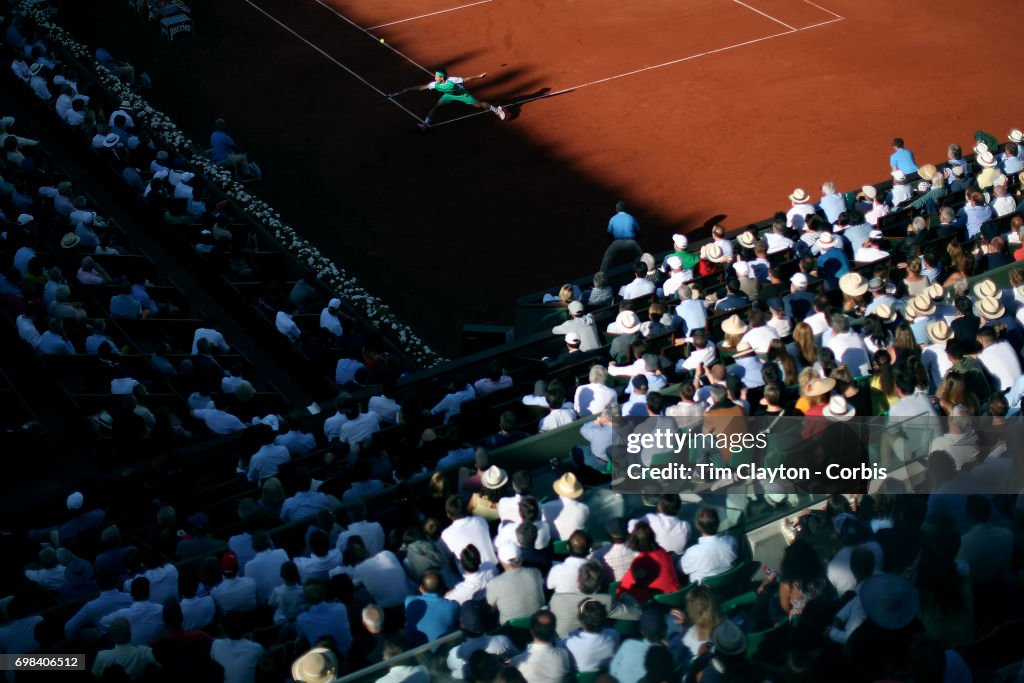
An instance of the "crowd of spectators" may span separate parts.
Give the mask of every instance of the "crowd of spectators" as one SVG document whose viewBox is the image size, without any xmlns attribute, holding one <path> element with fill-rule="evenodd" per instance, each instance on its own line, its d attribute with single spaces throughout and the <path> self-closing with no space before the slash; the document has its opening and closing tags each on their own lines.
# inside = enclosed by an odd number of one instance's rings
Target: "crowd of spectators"
<svg viewBox="0 0 1024 683">
<path fill-rule="evenodd" d="M 272 671 L 275 652 L 296 655 L 286 663 L 294 681 L 319 681 L 384 662 L 376 681 L 971 680 L 959 649 L 1004 620 L 1021 598 L 1023 472 L 1013 439 L 1024 383 L 1024 269 L 1010 269 L 1007 288 L 975 276 L 1023 259 L 1018 174 L 1024 136 L 1012 131 L 1001 152 L 988 135 L 978 135 L 975 167 L 952 145 L 947 163 L 918 165 L 901 140 L 894 140 L 891 190 L 869 185 L 847 197 L 826 181 L 818 204 L 799 188 L 765 231 L 714 229 L 711 241 L 692 251 L 685 234 L 661 260 L 641 251 L 630 281 L 610 285 L 610 258 L 583 292 L 567 284 L 556 297 L 567 318 L 553 329 L 565 347 L 533 369 L 545 378 L 528 393 L 496 362 L 478 377 L 454 374 L 414 395 L 402 394 L 382 354 L 353 334 L 339 300 L 319 300 L 301 284 L 269 304 L 277 331 L 296 346 L 309 336 L 340 355 L 334 374 L 342 393 L 315 433 L 297 426 L 298 415 L 255 414 L 244 406 L 253 389 L 240 367 L 225 368 L 217 361 L 231 349 L 213 320 L 193 331 L 190 357 L 174 364 L 158 349 L 149 361 L 156 373 L 187 377 L 189 416 L 162 418 L 182 430 L 183 417 L 216 435 L 244 432 L 243 452 L 226 476 L 245 486 L 230 533 L 216 527 L 205 509 L 181 510 L 152 500 L 154 522 L 126 539 L 102 502 L 72 491 L 54 525 L 25 532 L 33 558 L 10 587 L 0 628 L 0 652 L 85 652 L 94 677 L 109 679 L 251 682 Z M 799 419 L 799 439 L 824 456 L 830 426 L 857 417 L 932 418 L 940 429 L 927 452 L 927 474 L 933 493 L 916 497 L 889 483 L 872 497 L 831 494 L 824 507 L 784 527 L 788 544 L 779 566 L 755 575 L 743 536 L 723 532 L 722 509 L 708 501 L 684 509 L 677 493 L 658 496 L 654 505 L 620 515 L 597 515 L 588 501 L 607 488 L 624 418 L 670 418 L 683 429 L 713 416 Z M 127 397 L 115 416 L 154 430 L 158 420 L 146 407 L 144 385 L 119 366 L 103 319 L 174 316 L 169 303 L 150 299 L 145 281 L 106 271 L 96 255 L 125 253 L 121 233 L 60 177 L 36 143 L 5 117 L 0 132 L 5 253 L 13 256 L 0 284 L 4 304 L 17 312 L 18 335 L 42 355 L 89 353 L 109 364 L 111 395 Z M 170 225 L 197 225 L 193 248 L 237 274 L 253 266 L 245 259 L 249 234 L 209 202 L 181 152 L 157 146 L 126 105 L 108 114 L 19 19 L 2 23 L 12 71 L 65 125 L 77 129 L 146 204 Z M 545 431 L 578 429 L 582 443 L 542 472 L 503 469 L 490 452 Z M 464 410 L 489 397 L 514 393 L 516 403 L 540 413 L 530 425 L 505 411 L 493 426 L 468 423 Z M 639 225 L 622 202 L 608 227 L 615 257 L 639 251 Z M 241 176 L 260 176 L 218 121 L 211 142 L 218 160 Z M 118 284 L 102 318 L 74 304 L 73 291 Z M 784 485 L 754 491 L 757 504 L 787 510 L 797 490 Z M 879 459 L 893 465 L 909 458 L 895 431 L 880 447 Z M 407 487 L 386 513 L 375 506 L 414 478 L 430 481 L 425 490 Z M 322 480 L 294 461 L 321 457 L 331 467 Z M 288 527 L 302 539 L 297 548 L 275 547 L 275 535 Z M 404 430 L 401 449 L 385 450 L 387 430 Z M 911 207 L 895 235 L 886 217 Z M 614 319 L 600 328 L 596 312 L 613 307 Z M 317 323 L 304 331 L 295 316 L 311 312 Z"/>
</svg>

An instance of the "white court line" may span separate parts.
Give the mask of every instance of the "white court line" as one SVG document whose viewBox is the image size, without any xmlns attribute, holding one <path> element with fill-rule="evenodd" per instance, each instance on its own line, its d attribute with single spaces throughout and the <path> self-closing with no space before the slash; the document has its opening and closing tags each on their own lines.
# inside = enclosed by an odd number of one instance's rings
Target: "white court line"
<svg viewBox="0 0 1024 683">
<path fill-rule="evenodd" d="M 677 59 L 612 76 L 537 96 L 527 98 L 509 103 L 505 107 L 513 107 L 539 100 L 548 98 L 642 73 L 671 66 L 706 56 L 796 33 L 842 20 L 842 17 L 794 30 L 781 32 L 731 45 L 714 49 Z M 430 125 L 435 128 L 489 113 L 484 111 L 478 111 Z"/>
<path fill-rule="evenodd" d="M 804 0 L 804 2 L 817 8 L 818 9 L 830 14 L 838 19 L 842 19 L 844 18 L 834 12 L 814 3 L 809 0 Z"/>
<path fill-rule="evenodd" d="M 796 31 L 797 29 L 782 21 L 773 17 L 772 16 L 745 3 L 740 0 L 734 0 L 732 1 L 747 8 L 779 24 L 787 28 L 791 31 Z"/>
<path fill-rule="evenodd" d="M 364 28 L 339 12 L 334 8 L 321 0 L 314 0 L 319 4 L 333 13 L 337 16 L 374 39 L 375 42 L 380 40 L 379 36 L 376 36 L 369 32 L 371 29 Z M 433 71 L 423 66 L 389 44 L 385 43 L 383 45 L 423 71 L 432 75 Z M 370 27 L 374 29 L 380 27 Z M 484 0 L 488 2 L 492 0 Z"/>
<path fill-rule="evenodd" d="M 248 4 L 313 49 L 358 80 L 382 96 L 386 96 L 386 93 L 375 86 L 354 71 L 308 40 L 294 30 L 260 7 L 255 4 L 250 0 L 243 0 Z M 387 100 L 409 115 L 421 124 L 423 120 L 418 116 L 402 105 L 393 98 Z"/>
<path fill-rule="evenodd" d="M 492 2 L 492 0 L 477 0 L 479 1 L 442 10 L 403 19 L 389 22 L 369 27 L 367 30 L 372 30 L 429 17 L 475 6 Z"/>
</svg>

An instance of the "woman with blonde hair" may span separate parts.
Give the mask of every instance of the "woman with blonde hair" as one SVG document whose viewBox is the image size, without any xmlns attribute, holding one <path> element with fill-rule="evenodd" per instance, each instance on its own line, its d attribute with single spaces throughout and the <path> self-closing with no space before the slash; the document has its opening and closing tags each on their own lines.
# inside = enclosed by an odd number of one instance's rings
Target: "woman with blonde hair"
<svg viewBox="0 0 1024 683">
<path fill-rule="evenodd" d="M 682 638 L 681 644 L 691 652 L 691 658 L 695 658 L 701 654 L 701 648 L 710 643 L 712 633 L 724 620 L 718 601 L 713 589 L 703 584 L 697 584 L 692 586 L 686 594 L 685 601 L 685 613 L 673 612 L 677 619 L 684 617 L 689 626 Z"/>
<path fill-rule="evenodd" d="M 879 350 L 872 356 L 872 377 L 870 385 L 872 397 L 872 415 L 887 415 L 890 407 L 899 401 L 892 364 L 893 360 L 888 350 Z"/>
<path fill-rule="evenodd" d="M 815 336 L 811 327 L 805 322 L 800 322 L 795 327 L 793 331 L 793 355 L 797 365 L 801 369 L 807 368 L 813 366 L 818 358 L 817 347 L 815 341 Z"/>
</svg>

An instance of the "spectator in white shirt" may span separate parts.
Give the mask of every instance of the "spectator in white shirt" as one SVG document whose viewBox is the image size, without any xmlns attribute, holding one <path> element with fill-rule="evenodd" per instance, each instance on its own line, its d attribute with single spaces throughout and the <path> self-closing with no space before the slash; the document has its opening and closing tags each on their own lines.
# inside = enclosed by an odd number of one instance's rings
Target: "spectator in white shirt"
<svg viewBox="0 0 1024 683">
<path fill-rule="evenodd" d="M 360 412 L 360 405 L 358 401 L 352 401 L 346 406 L 345 413 L 347 420 L 340 428 L 338 434 L 338 440 L 348 444 L 352 450 L 357 450 L 376 433 L 380 431 L 381 418 L 377 413 L 372 411 Z"/>
<path fill-rule="evenodd" d="M 695 523 L 701 534 L 697 544 L 690 547 L 684 552 L 680 560 L 680 568 L 683 574 L 688 575 L 690 583 L 699 583 L 709 576 L 717 575 L 729 570 L 736 563 L 737 551 L 735 539 L 718 535 L 720 520 L 717 511 L 712 508 L 703 508 L 698 512 Z"/>
<path fill-rule="evenodd" d="M 465 547 L 459 557 L 462 573 L 462 580 L 446 593 L 445 598 L 460 604 L 484 600 L 486 595 L 486 584 L 497 574 L 497 566 L 492 563 L 482 563 L 479 550 L 471 543 Z"/>
<path fill-rule="evenodd" d="M 1018 353 L 1008 341 L 998 339 L 994 328 L 990 326 L 979 328 L 977 335 L 977 340 L 982 349 L 978 356 L 978 361 L 993 379 L 993 383 L 999 391 L 1004 392 L 1010 389 L 1021 375 L 1021 367 Z"/>
<path fill-rule="evenodd" d="M 832 333 L 825 346 L 833 351 L 837 364 L 847 365 L 855 376 L 861 376 L 869 374 L 871 369 L 871 362 L 865 345 L 859 334 L 851 329 L 849 319 L 844 313 L 835 313 L 830 320 Z"/>
<path fill-rule="evenodd" d="M 565 402 L 565 391 L 561 381 L 553 380 L 548 386 L 545 392 L 545 399 L 550 413 L 540 420 L 538 427 L 539 432 L 549 431 L 571 423 L 577 419 L 577 415 L 570 405 Z"/>
<path fill-rule="evenodd" d="M 350 575 L 355 586 L 364 588 L 382 608 L 391 608 L 403 605 L 406 597 L 414 592 L 401 563 L 391 550 L 383 550 L 371 556 L 359 537 L 354 537 L 349 540 L 344 557 L 344 564 L 351 569 Z M 332 575 L 341 572 L 337 568 L 332 570 Z"/>
<path fill-rule="evenodd" d="M 238 612 L 230 612 L 224 615 L 222 621 L 225 637 L 214 640 L 211 647 L 210 657 L 224 668 L 224 683 L 255 683 L 259 663 L 263 656 L 264 650 L 262 646 L 243 637 L 250 627 L 245 617 Z"/>
<path fill-rule="evenodd" d="M 802 188 L 798 188 L 788 197 L 791 203 L 791 207 L 786 214 L 786 226 L 801 232 L 804 228 L 806 217 L 815 213 L 815 207 L 810 201 L 810 197 Z"/>
<path fill-rule="evenodd" d="M 394 379 L 388 379 L 383 382 L 380 394 L 370 398 L 368 402 L 368 410 L 375 413 L 380 417 L 380 421 L 390 424 L 396 424 L 398 419 L 401 408 L 396 399 L 398 395 L 397 384 Z"/>
<path fill-rule="evenodd" d="M 335 548 L 330 548 L 330 540 L 328 534 L 321 529 L 315 529 L 309 536 L 308 543 L 311 551 L 309 556 L 295 558 L 295 562 L 304 583 L 312 579 L 327 580 L 330 571 L 341 564 L 342 554 Z"/>
<path fill-rule="evenodd" d="M 433 415 L 443 415 L 445 424 L 454 416 L 459 414 L 462 403 L 476 398 L 476 393 L 473 387 L 467 381 L 464 375 L 456 374 L 453 378 L 448 394 L 430 410 Z"/>
<path fill-rule="evenodd" d="M 164 631 L 163 612 L 162 606 L 149 600 L 150 592 L 149 580 L 141 576 L 135 578 L 132 582 L 130 590 L 133 601 L 129 607 L 118 610 L 107 615 L 101 619 L 99 624 L 101 632 L 107 632 L 111 627 L 114 620 L 124 617 L 131 624 L 131 642 L 136 645 L 144 645 L 161 635 Z"/>
<path fill-rule="evenodd" d="M 244 575 L 255 582 L 258 596 L 261 602 L 268 601 L 273 590 L 282 583 L 281 568 L 289 559 L 287 552 L 282 549 L 273 548 L 270 535 L 263 529 L 252 532 L 252 547 L 255 554 L 244 566 Z"/>
<path fill-rule="evenodd" d="M 619 645 L 620 637 L 615 629 L 607 628 L 607 609 L 603 603 L 593 597 L 582 600 L 579 609 L 579 619 L 581 627 L 563 639 L 562 644 L 570 653 L 576 670 L 580 673 L 590 673 L 599 671 L 607 667 Z"/>
<path fill-rule="evenodd" d="M 230 348 L 224 337 L 216 328 L 217 321 L 212 318 L 208 318 L 204 323 L 204 327 L 198 328 L 194 334 L 192 348 L 192 355 L 196 355 L 199 353 L 198 346 L 199 339 L 206 339 L 210 346 L 212 352 L 215 350 L 221 353 L 228 353 Z"/>
<path fill-rule="evenodd" d="M 579 568 L 587 562 L 590 551 L 590 540 L 585 532 L 578 530 L 571 533 L 567 541 L 568 556 L 565 560 L 554 564 L 548 572 L 546 587 L 555 593 L 575 593 L 578 589 Z"/>
<path fill-rule="evenodd" d="M 480 553 L 481 561 L 497 565 L 497 558 L 492 544 L 488 524 L 483 518 L 472 516 L 467 516 L 466 511 L 467 507 L 466 502 L 461 496 L 453 495 L 446 500 L 445 509 L 451 524 L 441 532 L 441 540 L 453 557 L 459 557 L 466 546 L 473 544 Z"/>
<path fill-rule="evenodd" d="M 273 618 L 275 625 L 293 621 L 305 607 L 305 593 L 297 567 L 293 561 L 287 561 L 279 567 L 281 585 L 276 586 L 271 592 L 268 602 L 268 606 L 275 609 Z"/>
<path fill-rule="evenodd" d="M 349 420 L 345 413 L 346 409 L 352 398 L 350 394 L 346 392 L 342 392 L 335 398 L 335 403 L 336 413 L 325 420 L 324 425 L 324 436 L 328 442 L 337 441 L 339 438 L 341 427 Z"/>
<path fill-rule="evenodd" d="M 741 343 L 744 341 L 748 342 L 756 354 L 767 354 L 770 343 L 774 339 L 779 338 L 779 334 L 775 328 L 766 324 L 764 312 L 756 308 L 750 310 L 748 317 L 749 325 L 748 330 L 741 339 Z"/>
<path fill-rule="evenodd" d="M 578 466 L 588 466 L 602 473 L 609 471 L 610 457 L 607 450 L 612 446 L 615 426 L 621 423 L 620 407 L 616 404 L 608 404 L 596 419 L 585 423 L 580 427 L 580 435 L 588 441 L 587 445 L 573 447 L 571 455 Z"/>
<path fill-rule="evenodd" d="M 575 412 L 581 417 L 599 413 L 608 405 L 617 402 L 617 395 L 614 389 L 607 385 L 608 372 L 604 366 L 596 365 L 589 370 L 589 383 L 580 386 L 575 390 L 573 406 Z"/>
<path fill-rule="evenodd" d="M 549 610 L 540 610 L 531 616 L 530 632 L 532 640 L 525 651 L 511 660 L 510 665 L 519 670 L 528 683 L 563 683 L 571 670 L 571 658 L 568 651 L 556 643 L 556 618 Z"/>
<path fill-rule="evenodd" d="M 132 640 L 131 626 L 127 618 L 119 617 L 111 623 L 109 634 L 115 646 L 108 650 L 102 650 L 96 653 L 91 672 L 95 678 L 103 679 L 107 670 L 112 666 L 116 665 L 123 669 L 129 680 L 139 680 L 152 668 L 159 667 L 151 649 L 147 644 L 133 645 Z"/>
<path fill-rule="evenodd" d="M 543 506 L 543 520 L 551 527 L 554 540 L 567 539 L 575 530 L 586 530 L 590 512 L 588 506 L 579 500 L 583 495 L 584 491 L 583 486 L 572 472 L 568 472 L 553 483 L 553 491 L 558 496 L 556 500 L 547 502 Z"/>
<path fill-rule="evenodd" d="M 321 510 L 325 510 L 337 505 L 337 501 L 320 492 L 311 490 L 313 481 L 309 470 L 303 467 L 299 467 L 295 471 L 293 478 L 296 493 L 283 501 L 279 515 L 283 521 L 293 521 L 314 516 Z"/>
<path fill-rule="evenodd" d="M 477 396 L 481 396 L 498 391 L 510 388 L 514 385 L 511 377 L 507 375 L 501 366 L 497 361 L 493 361 L 489 364 L 487 375 L 473 383 L 473 386 Z"/>
<path fill-rule="evenodd" d="M 298 326 L 294 321 L 294 316 L 300 312 L 297 307 L 289 311 L 281 310 L 277 312 L 275 320 L 275 326 L 278 332 L 285 336 L 291 343 L 297 343 L 301 336 L 301 331 Z"/>
<path fill-rule="evenodd" d="M 635 276 L 634 280 L 620 288 L 618 293 L 620 298 L 627 301 L 652 295 L 656 290 L 656 286 L 651 280 L 647 279 L 647 265 L 641 261 L 637 261 L 634 267 L 634 272 Z"/>
<path fill-rule="evenodd" d="M 344 336 L 344 332 L 339 313 L 341 305 L 340 299 L 332 298 L 321 312 L 319 321 L 320 327 L 326 330 L 336 337 L 340 337 Z"/>
<path fill-rule="evenodd" d="M 218 609 L 224 614 L 231 611 L 248 612 L 258 607 L 261 603 L 258 593 L 256 582 L 251 578 L 238 576 L 240 569 L 237 556 L 233 551 L 226 551 L 222 557 L 221 564 L 223 579 L 220 584 L 212 588 L 210 592 Z"/>
<path fill-rule="evenodd" d="M 659 497 L 656 511 L 649 513 L 638 519 L 631 520 L 628 527 L 630 534 L 638 521 L 646 521 L 655 533 L 658 544 L 668 552 L 677 555 L 681 554 L 688 544 L 691 530 L 689 524 L 678 517 L 681 504 L 678 494 L 664 494 Z"/>
<path fill-rule="evenodd" d="M 260 482 L 270 477 L 276 476 L 280 467 L 291 460 L 291 453 L 285 446 L 275 445 L 276 434 L 271 427 L 264 425 L 258 425 L 249 431 L 259 433 L 254 435 L 254 442 L 260 444 L 259 448 L 250 458 L 246 476 L 250 482 Z"/>
</svg>

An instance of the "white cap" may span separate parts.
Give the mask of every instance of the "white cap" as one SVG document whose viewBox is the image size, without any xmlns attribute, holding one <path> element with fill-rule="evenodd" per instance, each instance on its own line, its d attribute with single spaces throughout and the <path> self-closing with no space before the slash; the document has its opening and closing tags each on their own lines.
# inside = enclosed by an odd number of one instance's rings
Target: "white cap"
<svg viewBox="0 0 1024 683">
<path fill-rule="evenodd" d="M 31 215 L 26 213 L 18 214 L 17 221 L 19 226 L 25 225 L 33 221 L 34 217 Z"/>
<path fill-rule="evenodd" d="M 902 181 L 900 182 L 906 181 L 906 174 L 902 171 L 897 169 L 891 173 L 892 176 L 895 181 Z"/>
<path fill-rule="evenodd" d="M 806 288 L 809 282 L 808 277 L 803 273 L 795 273 L 790 279 L 791 283 L 799 288 Z"/>
<path fill-rule="evenodd" d="M 883 233 L 878 230 L 870 230 L 868 236 L 871 239 L 883 239 Z"/>
<path fill-rule="evenodd" d="M 77 510 L 81 509 L 84 503 L 84 495 L 80 492 L 75 492 L 67 496 L 66 505 L 69 510 Z"/>
<path fill-rule="evenodd" d="M 685 235 L 679 234 L 675 234 L 672 236 L 672 240 L 675 247 L 681 249 L 685 249 L 688 245 L 688 239 Z"/>
<path fill-rule="evenodd" d="M 677 256 L 668 256 L 667 265 L 672 269 L 680 269 L 682 266 L 682 260 Z"/>
<path fill-rule="evenodd" d="M 581 343 L 581 339 L 579 335 L 574 332 L 570 332 L 565 335 L 564 339 L 566 344 L 571 345 L 578 345 Z"/>
<path fill-rule="evenodd" d="M 497 550 L 498 558 L 501 563 L 511 563 L 518 562 L 521 558 L 521 549 L 517 544 L 510 542 L 505 542 L 498 546 Z"/>
<path fill-rule="evenodd" d="M 331 298 L 328 304 L 328 308 L 333 310 L 340 308 L 341 304 L 341 300 L 337 298 Z"/>
</svg>

